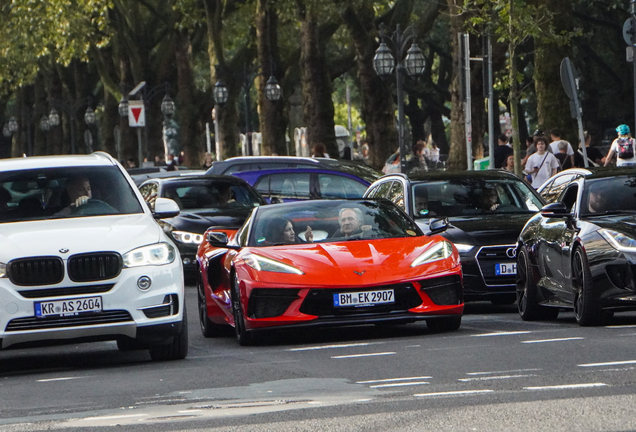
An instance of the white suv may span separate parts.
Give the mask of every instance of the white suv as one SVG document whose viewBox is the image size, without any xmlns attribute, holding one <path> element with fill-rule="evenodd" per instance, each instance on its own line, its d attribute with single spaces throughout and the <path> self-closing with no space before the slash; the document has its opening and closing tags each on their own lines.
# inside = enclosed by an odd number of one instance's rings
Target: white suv
<svg viewBox="0 0 636 432">
<path fill-rule="evenodd" d="M 182 265 L 178 250 L 153 218 L 176 216 L 179 211 L 177 203 L 158 197 L 153 214 L 120 164 L 106 153 L 95 153 L 91 155 L 39 157 L 0 160 L 0 348 L 62 343 L 116 340 L 120 350 L 148 349 L 153 360 L 173 360 L 187 357 L 188 340 Z"/>
</svg>

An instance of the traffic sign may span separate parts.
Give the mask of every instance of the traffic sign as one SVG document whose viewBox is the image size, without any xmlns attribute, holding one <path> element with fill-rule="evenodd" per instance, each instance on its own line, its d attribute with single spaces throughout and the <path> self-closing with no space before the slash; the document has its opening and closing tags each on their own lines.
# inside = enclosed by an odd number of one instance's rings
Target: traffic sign
<svg viewBox="0 0 636 432">
<path fill-rule="evenodd" d="M 623 29 L 623 36 L 626 43 L 630 46 L 636 46 L 636 20 L 634 17 L 630 17 L 624 22 Z"/>
<path fill-rule="evenodd" d="M 129 127 L 145 127 L 145 111 L 144 102 L 141 100 L 131 100 L 128 104 L 128 111 Z"/>
</svg>

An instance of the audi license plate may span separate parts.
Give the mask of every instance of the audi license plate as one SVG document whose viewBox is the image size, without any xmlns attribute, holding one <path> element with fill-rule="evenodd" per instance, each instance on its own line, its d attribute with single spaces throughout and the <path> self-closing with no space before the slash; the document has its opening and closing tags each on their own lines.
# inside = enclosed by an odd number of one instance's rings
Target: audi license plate
<svg viewBox="0 0 636 432">
<path fill-rule="evenodd" d="M 333 302 L 335 307 L 350 306 L 372 306 L 378 304 L 394 303 L 395 299 L 394 290 L 383 290 L 362 292 L 346 293 L 339 293 L 333 294 Z"/>
<path fill-rule="evenodd" d="M 41 318 L 56 316 L 55 317 L 73 316 L 88 313 L 102 313 L 102 298 L 99 296 L 86 298 L 37 302 L 34 303 L 36 317 Z"/>
<path fill-rule="evenodd" d="M 495 273 L 497 276 L 512 275 L 516 275 L 517 272 L 516 269 L 517 266 L 516 263 L 499 263 L 495 264 Z"/>
</svg>

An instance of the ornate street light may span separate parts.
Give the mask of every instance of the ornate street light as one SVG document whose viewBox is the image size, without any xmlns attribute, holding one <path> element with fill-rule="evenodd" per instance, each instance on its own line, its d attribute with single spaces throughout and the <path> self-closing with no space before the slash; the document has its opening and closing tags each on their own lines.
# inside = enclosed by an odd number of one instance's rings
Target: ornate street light
<svg viewBox="0 0 636 432">
<path fill-rule="evenodd" d="M 118 108 L 118 112 L 121 117 L 124 118 L 128 117 L 128 108 L 129 106 L 128 101 L 125 97 L 121 97 L 123 98 L 119 101 Z"/>
<path fill-rule="evenodd" d="M 166 94 L 163 99 L 161 105 L 161 109 L 162 113 L 165 117 L 169 117 L 173 115 L 175 110 L 175 105 L 171 98 Z"/>
<path fill-rule="evenodd" d="M 407 55 L 404 60 L 404 66 L 408 75 L 413 77 L 414 76 L 418 76 L 423 74 L 425 70 L 426 62 L 421 50 L 417 44 L 413 43 L 407 52 Z"/>
<path fill-rule="evenodd" d="M 84 117 L 85 123 L 90 126 L 94 124 L 95 124 L 96 119 L 95 114 L 93 109 L 89 106 L 86 111 Z"/>
<path fill-rule="evenodd" d="M 379 47 L 376 51 L 376 54 L 373 60 L 373 66 L 377 74 L 381 77 L 386 77 L 392 74 L 394 70 L 395 65 L 395 61 L 391 51 L 386 44 L 387 43 L 382 42 Z"/>
<path fill-rule="evenodd" d="M 50 126 L 53 127 L 58 126 L 60 123 L 60 119 L 59 115 L 55 109 L 53 107 L 50 112 L 48 118 Z"/>
<path fill-rule="evenodd" d="M 11 132 L 9 128 L 8 123 L 5 123 L 3 127 L 3 135 L 7 138 L 11 137 L 13 133 Z"/>
<path fill-rule="evenodd" d="M 12 116 L 9 120 L 8 125 L 9 130 L 13 133 L 17 132 L 19 127 L 15 117 Z"/>
<path fill-rule="evenodd" d="M 273 102 L 282 99 L 282 91 L 275 77 L 272 74 L 268 80 L 265 87 L 265 95 L 268 100 Z"/>
<path fill-rule="evenodd" d="M 219 79 L 215 85 L 213 92 L 214 98 L 217 104 L 222 105 L 226 103 L 229 97 L 229 92 L 223 81 Z"/>
<path fill-rule="evenodd" d="M 46 131 L 50 130 L 51 125 L 50 124 L 48 117 L 44 113 L 43 116 L 42 116 L 39 124 L 41 130 L 46 132 Z"/>
</svg>

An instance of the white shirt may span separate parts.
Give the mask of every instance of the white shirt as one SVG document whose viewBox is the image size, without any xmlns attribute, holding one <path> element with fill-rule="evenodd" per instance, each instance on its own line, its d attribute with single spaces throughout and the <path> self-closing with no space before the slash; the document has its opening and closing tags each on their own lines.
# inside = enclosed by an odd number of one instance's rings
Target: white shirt
<svg viewBox="0 0 636 432">
<path fill-rule="evenodd" d="M 532 154 L 528 159 L 526 163 L 526 169 L 528 172 L 532 171 L 535 167 L 540 168 L 538 174 L 532 174 L 532 187 L 536 189 L 540 186 L 552 176 L 552 169 L 559 168 L 560 164 L 557 158 L 552 153 L 546 152 L 542 156 L 537 153 Z"/>
<path fill-rule="evenodd" d="M 612 152 L 613 150 L 617 157 L 616 167 L 621 166 L 627 164 L 632 164 L 636 163 L 636 151 L 634 152 L 635 156 L 634 157 L 625 159 L 618 157 L 619 152 L 618 145 L 618 138 L 612 142 L 610 149 Z M 632 142 L 632 146 L 634 144 L 633 140 Z"/>
<path fill-rule="evenodd" d="M 566 141 L 562 140 L 558 140 L 550 143 L 549 150 L 550 152 L 555 154 L 559 153 L 559 151 L 558 144 L 562 141 L 566 142 L 567 144 L 567 154 L 569 155 L 573 155 L 574 153 L 573 149 L 570 143 Z"/>
</svg>

